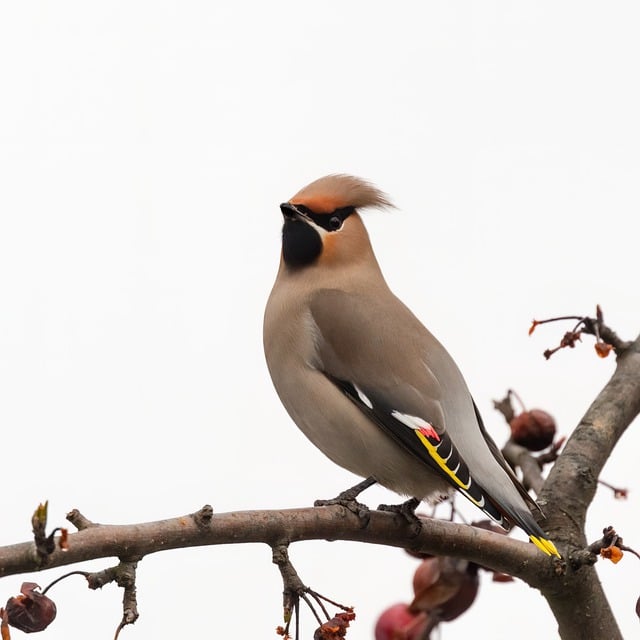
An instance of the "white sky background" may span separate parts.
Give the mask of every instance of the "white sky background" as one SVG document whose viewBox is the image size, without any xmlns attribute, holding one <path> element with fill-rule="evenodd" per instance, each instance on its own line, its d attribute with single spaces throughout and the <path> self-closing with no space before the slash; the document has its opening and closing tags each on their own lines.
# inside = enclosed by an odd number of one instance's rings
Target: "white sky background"
<svg viewBox="0 0 640 640">
<path fill-rule="evenodd" d="M 637 258 L 640 156 L 638 3 L 544 2 L 368 2 L 55 2 L 4 2 L 0 7 L 0 408 L 3 495 L 0 545 L 29 540 L 31 513 L 39 501 L 49 498 L 51 525 L 65 525 L 64 514 L 75 506 L 100 523 L 131 523 L 182 515 L 210 502 L 216 511 L 307 506 L 319 497 L 330 497 L 358 480 L 328 461 L 304 439 L 282 409 L 268 378 L 261 346 L 262 311 L 277 269 L 281 220 L 278 205 L 310 180 L 334 171 L 367 177 L 390 194 L 400 211 L 365 216 L 375 248 L 390 285 L 447 346 L 462 368 L 491 432 L 501 441 L 507 430 L 490 402 L 513 386 L 528 404 L 554 413 L 562 433 L 568 434 L 612 372 L 615 361 L 596 358 L 591 340 L 546 362 L 541 356 L 570 326 L 550 326 L 526 337 L 530 319 L 562 314 L 591 314 L 600 302 L 610 325 L 628 339 L 640 330 Z M 141 619 L 122 638 L 272 638 L 280 619 L 281 583 L 266 546 L 229 546 L 158 553 L 140 563 L 138 584 Z M 410 599 L 414 561 L 398 550 L 347 543 L 296 543 L 290 553 L 304 581 L 335 599 L 356 606 L 358 618 L 347 637 L 369 640 L 376 617 L 387 605 Z M 486 575 L 475 607 L 442 631 L 442 638 L 510 638 L 555 638 L 555 624 L 541 597 L 521 584 L 493 584 Z M 59 616 L 43 638 L 111 638 L 121 615 L 121 591 L 112 585 L 95 594 L 74 577 L 54 589 Z M 630 429 L 604 471 L 607 481 L 631 488 L 630 500 L 622 503 L 599 491 L 588 522 L 590 540 L 612 523 L 632 546 L 639 547 L 637 462 L 638 434 Z M 637 633 L 638 561 L 629 555 L 620 565 L 598 566 L 625 636 Z M 45 585 L 66 570 L 3 579 L 0 601 L 16 593 L 25 578 Z M 363 496 L 369 504 L 398 501 L 395 495 L 375 488 Z M 305 638 L 315 628 L 305 613 Z M 110 564 L 107 559 L 86 566 L 96 570 Z"/>
</svg>

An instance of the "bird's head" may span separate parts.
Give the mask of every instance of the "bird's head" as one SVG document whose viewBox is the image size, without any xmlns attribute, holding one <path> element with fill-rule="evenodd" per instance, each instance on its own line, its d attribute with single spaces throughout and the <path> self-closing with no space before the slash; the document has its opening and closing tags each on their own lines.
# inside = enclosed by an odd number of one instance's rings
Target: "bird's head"
<svg viewBox="0 0 640 640">
<path fill-rule="evenodd" d="M 359 178 L 342 174 L 333 174 L 321 178 L 309 184 L 280 206 L 284 218 L 282 255 L 285 264 L 290 268 L 297 269 L 315 264 L 336 265 L 352 259 L 361 251 L 371 250 L 366 230 L 356 211 L 369 207 L 393 207 L 386 195 L 369 183 Z"/>
</svg>

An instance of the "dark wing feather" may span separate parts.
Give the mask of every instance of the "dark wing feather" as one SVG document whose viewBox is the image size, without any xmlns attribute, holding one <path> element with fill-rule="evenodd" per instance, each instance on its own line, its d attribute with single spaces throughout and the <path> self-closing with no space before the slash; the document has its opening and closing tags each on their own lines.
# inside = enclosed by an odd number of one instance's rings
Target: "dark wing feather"
<svg viewBox="0 0 640 640">
<path fill-rule="evenodd" d="M 502 513 L 478 483 L 473 479 L 465 462 L 450 438 L 439 425 L 432 425 L 425 416 L 412 416 L 402 413 L 397 407 L 393 407 L 379 395 L 369 389 L 363 389 L 350 382 L 338 379 L 325 373 L 329 379 L 347 395 L 354 404 L 387 433 L 395 441 L 407 451 L 426 465 L 503 527 L 509 528 L 509 524 L 504 518 Z"/>
<path fill-rule="evenodd" d="M 473 405 L 480 429 L 489 448 L 497 461 L 502 467 L 511 479 L 514 485 L 528 505 L 532 508 L 541 513 L 543 513 L 536 501 L 532 498 L 516 476 L 513 470 L 506 461 L 502 453 L 486 430 L 480 413 L 474 401 Z"/>
</svg>

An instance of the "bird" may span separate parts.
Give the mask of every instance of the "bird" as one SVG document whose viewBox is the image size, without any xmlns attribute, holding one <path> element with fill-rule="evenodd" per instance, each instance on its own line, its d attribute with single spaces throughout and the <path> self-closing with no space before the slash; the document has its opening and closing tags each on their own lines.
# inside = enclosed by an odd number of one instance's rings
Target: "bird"
<svg viewBox="0 0 640 640">
<path fill-rule="evenodd" d="M 544 554 L 560 557 L 557 550 L 530 511 L 540 509 L 512 471 L 486 429 L 462 374 L 450 354 L 387 285 L 360 214 L 363 209 L 394 209 L 388 196 L 368 181 L 348 174 L 332 174 L 316 179 L 279 206 L 283 217 L 281 256 L 276 278 L 264 311 L 263 342 L 267 366 L 275 389 L 288 414 L 304 435 L 334 463 L 365 479 L 360 488 L 376 483 L 410 499 L 413 509 L 418 503 L 458 491 L 506 530 L 517 524 Z"/>
</svg>

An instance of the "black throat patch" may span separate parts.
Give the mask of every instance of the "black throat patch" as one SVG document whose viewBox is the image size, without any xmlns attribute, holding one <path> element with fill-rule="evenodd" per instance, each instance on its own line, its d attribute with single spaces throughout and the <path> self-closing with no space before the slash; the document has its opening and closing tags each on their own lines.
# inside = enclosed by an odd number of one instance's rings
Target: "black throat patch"
<svg viewBox="0 0 640 640">
<path fill-rule="evenodd" d="M 297 268 L 309 265 L 315 261 L 320 255 L 322 251 L 322 240 L 317 230 L 302 219 L 298 218 L 286 218 L 284 222 L 282 233 L 282 241 L 283 257 L 286 264 L 291 267 Z"/>
</svg>

